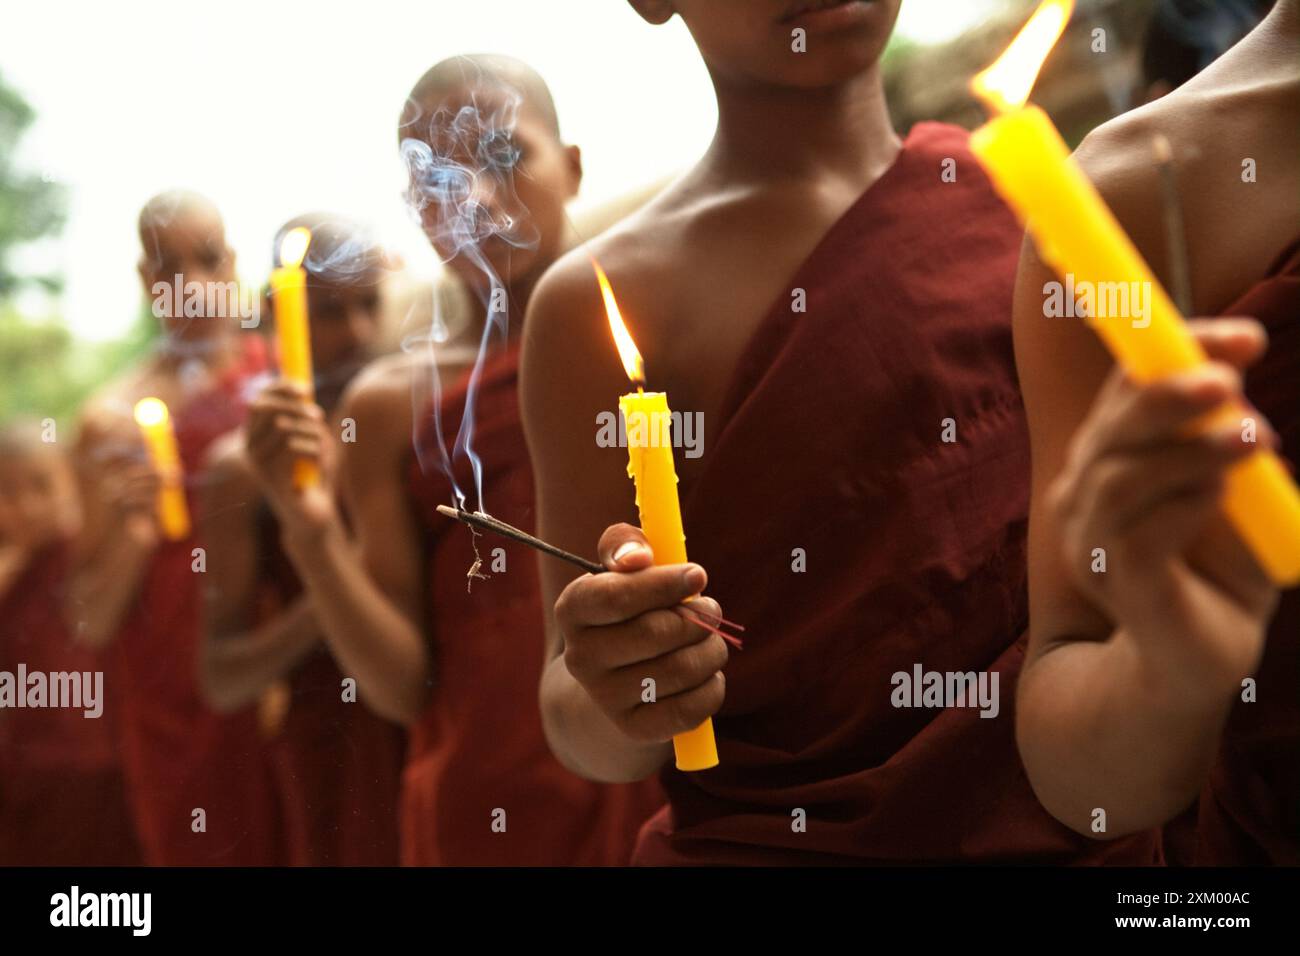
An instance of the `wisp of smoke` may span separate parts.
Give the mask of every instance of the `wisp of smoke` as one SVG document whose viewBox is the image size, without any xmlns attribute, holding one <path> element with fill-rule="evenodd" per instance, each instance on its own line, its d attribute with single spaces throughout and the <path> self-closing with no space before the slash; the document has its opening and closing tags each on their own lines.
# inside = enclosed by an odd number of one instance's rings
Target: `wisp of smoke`
<svg viewBox="0 0 1300 956">
<path fill-rule="evenodd" d="M 487 316 L 468 380 L 464 413 L 451 450 L 447 449 L 442 418 L 442 392 L 435 347 L 446 330 L 435 291 L 433 325 L 427 333 L 411 336 L 402 345 L 407 351 L 424 350 L 430 371 L 427 383 L 412 393 L 415 406 L 415 449 L 422 469 L 438 468 L 448 477 L 453 489 L 455 507 L 466 507 L 466 495 L 455 479 L 453 464 L 462 454 L 471 464 L 478 508 L 483 511 L 482 464 L 473 447 L 476 399 L 483 366 L 495 343 L 504 343 L 508 335 L 509 306 L 505 286 L 484 251 L 485 244 L 497 241 L 515 249 L 535 245 L 537 234 L 516 194 L 513 179 L 519 154 L 513 140 L 522 95 L 496 78 L 482 78 L 468 102 L 454 109 L 441 105 L 427 113 L 419 103 L 408 102 L 406 130 L 399 149 L 409 177 L 408 204 L 444 263 L 463 256 L 484 278 L 477 291 Z M 433 447 L 428 447 L 421 417 L 431 405 L 434 419 Z"/>
</svg>

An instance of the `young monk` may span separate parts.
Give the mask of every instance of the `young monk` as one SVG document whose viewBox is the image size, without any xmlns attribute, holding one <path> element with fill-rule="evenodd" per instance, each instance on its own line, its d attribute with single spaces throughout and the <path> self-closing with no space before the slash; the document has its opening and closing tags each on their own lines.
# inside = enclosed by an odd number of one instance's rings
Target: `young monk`
<svg viewBox="0 0 1300 956">
<path fill-rule="evenodd" d="M 1008 323 L 1020 231 L 969 154 L 963 131 L 924 122 L 901 141 L 890 126 L 878 64 L 899 8 L 896 0 L 828 5 L 772 0 L 633 0 L 632 7 L 653 24 L 680 16 L 692 32 L 713 78 L 719 109 L 718 133 L 699 165 L 638 214 L 592 243 L 644 357 L 650 389 L 666 391 L 673 410 L 701 416 L 707 427 L 703 456 L 677 459 L 690 565 L 651 567 L 653 555 L 638 528 L 625 451 L 597 447 L 592 424 L 630 387 L 617 359 L 587 251 L 561 259 L 537 288 L 526 323 L 522 399 L 537 480 L 539 535 L 569 550 L 598 554 L 612 574 L 576 576 L 568 565 L 542 565 L 544 601 L 554 607 L 540 698 L 549 741 L 564 764 L 595 780 L 639 780 L 661 771 L 671 804 L 643 829 L 634 862 L 655 864 L 1153 860 L 1153 840 L 1090 848 L 1040 809 L 1020 769 L 1012 731 L 1012 690 L 1022 655 L 1028 453 Z M 902 685 L 919 669 L 1000 681 L 1000 707 L 926 709 Z M 728 655 L 722 640 L 671 612 L 678 602 L 707 588 L 728 618 L 747 626 L 744 650 Z M 671 737 L 712 716 L 721 761 L 716 769 L 687 774 L 673 770 Z M 656 680 L 657 701 L 642 702 L 645 678 Z M 806 53 L 791 50 L 795 29 L 804 30 Z"/>
<path fill-rule="evenodd" d="M 68 543 L 78 524 L 76 492 L 70 465 L 53 435 L 38 422 L 13 422 L 0 429 L 0 671 L 16 675 L 21 664 L 29 674 L 76 674 L 82 691 L 81 708 L 0 710 L 0 865 L 45 866 L 134 865 L 140 861 L 126 802 L 120 761 L 113 732 L 116 703 L 109 705 L 103 697 L 103 657 L 73 641 L 58 610 L 67 571 Z"/>
<path fill-rule="evenodd" d="M 132 416 L 134 403 L 147 395 L 162 399 L 171 411 L 192 514 L 196 513 L 202 463 L 210 443 L 243 420 L 245 382 L 266 365 L 259 337 L 238 334 L 245 318 L 230 308 L 235 272 L 221 217 L 209 200 L 188 192 L 168 192 L 150 199 L 140 214 L 141 278 L 163 326 L 159 349 L 93 397 L 83 415 L 75 456 L 86 520 L 75 549 L 74 567 L 65 603 L 75 638 L 89 646 L 110 648 L 106 678 L 120 707 L 119 724 L 129 799 L 146 863 L 169 865 L 208 864 L 256 865 L 276 862 L 274 808 L 252 711 L 221 719 L 204 708 L 198 686 L 199 613 L 204 562 L 196 536 L 165 541 L 156 523 L 154 501 L 157 483 Z"/>
<path fill-rule="evenodd" d="M 547 751 L 536 705 L 542 615 L 533 553 L 505 541 L 475 540 L 466 528 L 435 513 L 436 506 L 460 501 L 528 529 L 533 524 L 532 486 L 516 397 L 519 317 L 536 280 L 559 252 L 566 202 L 576 193 L 582 172 L 578 150 L 562 141 L 552 100 L 540 76 L 520 62 L 494 55 L 444 60 L 418 80 L 401 115 L 398 139 L 411 175 L 411 198 L 433 247 L 480 296 L 490 317 L 481 364 L 468 370 L 409 358 L 376 363 L 349 392 L 342 414 L 355 420 L 356 442 L 344 446 L 338 481 L 359 542 L 350 542 L 335 500 L 321 419 L 285 384 L 268 391 L 254 406 L 249 435 L 279 435 L 248 451 L 281 523 L 284 547 L 300 577 L 342 672 L 356 677 L 361 696 L 377 713 L 412 729 L 402 794 L 401 833 L 403 862 L 418 865 L 620 864 L 626 861 L 637 826 L 663 799 L 653 787 L 604 787 L 585 782 L 566 771 Z M 297 454 L 322 460 L 323 487 L 298 496 L 289 485 L 290 460 Z M 482 462 L 480 486 L 464 454 L 444 454 L 467 413 L 473 417 L 472 451 Z M 439 407 L 430 402 L 436 377 L 446 384 Z M 466 578 L 471 565 L 484 579 Z"/>
<path fill-rule="evenodd" d="M 272 737 L 268 748 L 289 865 L 397 865 L 397 793 L 405 745 L 400 729 L 376 716 L 344 688 L 344 678 L 324 645 L 313 608 L 279 543 L 280 528 L 259 490 L 244 450 L 246 437 L 240 429 L 217 444 L 212 454 L 203 513 L 203 534 L 209 557 L 201 683 L 208 703 L 220 712 L 236 712 L 261 700 Z M 326 418 L 331 417 L 344 388 L 363 365 L 378 327 L 384 255 L 358 225 L 320 213 L 295 218 L 281 227 L 274 246 L 277 254 L 285 233 L 300 226 L 311 229 L 311 242 L 305 262 L 315 396 Z M 250 432 L 246 441 L 257 446 L 266 436 Z M 337 423 L 328 432 L 337 441 Z"/>
<path fill-rule="evenodd" d="M 1279 442 L 1293 464 L 1300 441 L 1300 340 L 1300 1 L 1280 0 L 1265 22 L 1215 64 L 1164 99 L 1103 126 L 1082 144 L 1077 156 L 1159 276 L 1170 285 L 1171 261 L 1152 142 L 1159 134 L 1171 143 L 1187 228 L 1192 304 L 1196 314 L 1226 316 L 1195 326 L 1212 363 L 1145 387 L 1127 381 L 1084 323 L 1042 317 L 1043 285 L 1053 278 L 1027 246 L 1017 290 L 1016 342 L 1035 455 L 1030 564 L 1033 634 L 1020 694 L 1019 737 L 1027 771 L 1046 808 L 1077 831 L 1109 838 L 1158 826 L 1200 797 L 1197 862 L 1300 864 L 1300 710 L 1295 679 L 1300 670 L 1300 597 L 1292 590 L 1279 599 L 1218 509 L 1225 469 L 1253 451 Z M 1197 415 L 1244 394 L 1257 409 L 1255 442 L 1245 421 L 1210 432 L 1188 432 Z M 1107 554 L 1106 573 L 1091 572 L 1095 547 Z M 1107 814 L 1104 834 L 1092 830 L 1098 807 Z"/>
</svg>

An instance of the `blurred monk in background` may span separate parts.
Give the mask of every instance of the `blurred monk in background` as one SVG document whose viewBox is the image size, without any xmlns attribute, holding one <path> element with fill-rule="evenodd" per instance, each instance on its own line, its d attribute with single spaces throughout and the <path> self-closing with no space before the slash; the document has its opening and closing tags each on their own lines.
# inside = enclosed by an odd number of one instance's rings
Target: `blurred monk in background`
<svg viewBox="0 0 1300 956">
<path fill-rule="evenodd" d="M 356 677 L 363 699 L 382 716 L 411 728 L 411 739 L 402 792 L 402 858 L 407 864 L 504 865 L 619 864 L 626 862 L 636 829 L 662 800 L 653 784 L 633 787 L 592 784 L 566 771 L 547 750 L 536 705 L 542 618 L 534 554 L 507 542 L 475 541 L 466 528 L 435 513 L 435 506 L 465 500 L 527 530 L 534 524 L 532 485 L 516 396 L 520 318 L 537 280 L 561 250 L 565 204 L 577 193 L 582 171 L 578 148 L 564 144 L 550 92 L 533 69 L 506 57 L 473 55 L 440 62 L 417 81 L 399 117 L 398 142 L 410 174 L 410 199 L 432 244 L 481 302 L 480 351 L 475 365 L 439 363 L 431 336 L 414 354 L 380 361 L 364 372 L 345 399 L 342 415 L 355 421 L 356 443 L 344 445 L 337 481 L 359 542 L 350 542 L 335 495 L 323 419 L 286 383 L 268 390 L 254 408 L 249 435 L 280 437 L 247 450 L 279 518 L 286 551 L 302 579 L 341 671 Z M 283 458 L 309 450 L 327 479 L 322 488 L 295 494 Z M 451 439 L 473 422 L 473 450 L 482 460 L 481 492 L 466 455 Z M 486 576 L 467 580 L 467 568 Z"/>
<path fill-rule="evenodd" d="M 41 866 L 121 866 L 140 862 L 127 802 L 113 725 L 116 707 L 106 704 L 104 696 L 117 690 L 102 679 L 103 655 L 74 640 L 60 613 L 70 545 L 80 519 L 71 466 L 57 441 L 53 423 L 19 421 L 0 427 L 0 670 L 16 677 L 20 665 L 52 682 L 55 674 L 69 674 L 79 683 L 82 706 L 18 710 L 10 699 L 0 711 L 0 865 Z M 17 684 L 16 694 L 26 694 L 28 688 Z"/>
<path fill-rule="evenodd" d="M 313 606 L 280 542 L 282 528 L 259 486 L 244 445 L 260 450 L 278 436 L 238 430 L 216 444 L 212 452 L 203 507 L 203 534 L 209 561 L 201 682 L 209 705 L 226 714 L 260 703 L 289 865 L 394 865 L 398 864 L 397 799 L 404 752 L 404 733 L 359 702 L 352 680 L 350 690 L 326 643 Z M 277 257 L 284 234 L 297 227 L 310 228 L 311 240 L 305 261 L 316 404 L 331 445 L 319 453 L 336 460 L 340 430 L 333 413 L 345 388 L 367 359 L 378 327 L 385 254 L 358 224 L 317 212 L 284 223 L 274 242 Z M 277 462 L 292 471 L 292 442 Z M 255 425 L 265 428 L 274 418 L 260 414 Z"/>
<path fill-rule="evenodd" d="M 156 352 L 93 395 L 83 413 L 74 454 L 85 519 L 75 547 L 65 609 L 75 640 L 108 651 L 107 679 L 116 706 L 129 798 L 146 863 L 166 865 L 215 864 L 254 865 L 278 862 L 274 805 L 253 709 L 220 718 L 205 707 L 198 687 L 201 595 L 206 558 L 195 535 L 174 542 L 161 536 L 155 506 L 158 478 L 145 453 L 132 408 L 143 397 L 157 397 L 167 404 L 178 444 L 191 514 L 196 515 L 202 464 L 211 443 L 244 420 L 245 384 L 267 364 L 261 338 L 241 330 L 248 320 L 227 307 L 235 280 L 234 261 L 220 214 L 210 200 L 190 192 L 166 192 L 151 199 L 139 214 L 140 276 L 164 331 Z"/>
</svg>

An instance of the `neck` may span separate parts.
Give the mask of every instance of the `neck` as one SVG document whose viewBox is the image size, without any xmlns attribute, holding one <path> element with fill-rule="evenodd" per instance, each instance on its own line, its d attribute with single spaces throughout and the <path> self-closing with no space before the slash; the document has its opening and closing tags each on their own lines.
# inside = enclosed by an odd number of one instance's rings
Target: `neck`
<svg viewBox="0 0 1300 956">
<path fill-rule="evenodd" d="M 173 371 L 188 362 L 197 362 L 211 369 L 222 367 L 234 355 L 235 336 L 226 329 L 215 334 L 195 339 L 189 339 L 165 334 L 158 347 L 158 359 L 161 364 Z"/>
<path fill-rule="evenodd" d="M 1251 35 L 1263 35 L 1273 40 L 1288 43 L 1300 40 L 1300 0 L 1278 0 L 1262 23 Z"/>
<path fill-rule="evenodd" d="M 515 277 L 504 284 L 507 291 L 509 337 L 513 339 L 519 334 L 531 294 L 541 276 L 552 262 L 548 261 L 530 271 L 528 275 Z M 492 285 L 488 278 L 484 276 L 467 283 L 471 297 L 478 313 L 478 320 L 475 324 L 476 333 L 481 335 L 483 324 L 486 320 L 485 307 L 491 301 Z"/>
<path fill-rule="evenodd" d="M 809 90 L 742 84 L 714 75 L 719 114 L 718 127 L 705 161 L 731 178 L 770 180 L 801 177 L 820 172 L 870 179 L 891 162 L 901 145 L 890 120 L 878 63 L 849 82 L 838 86 Z"/>
</svg>

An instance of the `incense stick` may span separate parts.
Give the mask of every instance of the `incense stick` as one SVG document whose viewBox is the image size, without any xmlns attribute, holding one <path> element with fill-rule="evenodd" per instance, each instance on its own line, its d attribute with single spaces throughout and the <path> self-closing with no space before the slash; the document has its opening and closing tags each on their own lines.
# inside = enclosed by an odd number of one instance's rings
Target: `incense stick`
<svg viewBox="0 0 1300 956">
<path fill-rule="evenodd" d="M 482 512 L 469 512 L 439 504 L 437 511 L 446 516 L 460 521 L 472 527 L 493 532 L 575 565 L 593 574 L 605 572 L 604 566 L 559 548 L 488 515 Z"/>
<path fill-rule="evenodd" d="M 1152 141 L 1160 176 L 1163 199 L 1163 214 L 1166 236 L 1171 293 L 1175 303 L 1184 316 L 1192 316 L 1194 304 L 1190 275 L 1189 253 L 1182 206 L 1177 181 L 1171 144 L 1163 134 L 1157 134 Z"/>
<path fill-rule="evenodd" d="M 473 530 L 484 530 L 505 537 L 572 564 L 592 574 L 606 573 L 607 569 L 602 565 L 566 551 L 482 512 L 469 512 L 440 504 L 436 509 L 439 513 L 468 525 Z M 744 632 L 744 626 L 690 606 L 694 599 L 688 599 L 673 609 L 682 617 L 719 636 L 738 649 L 744 646 L 739 638 L 721 629 L 725 626 Z"/>
</svg>

